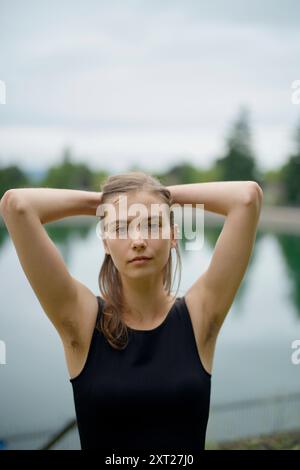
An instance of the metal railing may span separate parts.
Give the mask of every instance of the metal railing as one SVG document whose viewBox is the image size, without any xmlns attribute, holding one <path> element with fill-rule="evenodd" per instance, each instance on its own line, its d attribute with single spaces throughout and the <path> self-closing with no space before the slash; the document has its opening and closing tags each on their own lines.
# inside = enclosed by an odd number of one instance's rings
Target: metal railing
<svg viewBox="0 0 300 470">
<path fill-rule="evenodd" d="M 300 430 L 300 393 L 292 393 L 292 394 L 235 402 L 219 403 L 213 403 L 211 406 L 206 438 L 206 442 L 222 442 L 278 432 L 287 431 Z M 2 449 L 11 447 L 16 448 L 18 442 L 23 442 L 20 448 L 24 448 L 25 441 L 32 442 L 39 440 L 43 444 L 38 444 L 35 448 L 42 450 L 47 450 L 56 448 L 64 449 L 64 443 L 71 434 L 78 435 L 76 419 L 73 418 L 57 431 L 47 430 L 36 432 L 10 435 L 0 441 L 0 449 L 2 444 Z M 74 448 L 73 438 L 68 444 L 68 447 Z"/>
</svg>

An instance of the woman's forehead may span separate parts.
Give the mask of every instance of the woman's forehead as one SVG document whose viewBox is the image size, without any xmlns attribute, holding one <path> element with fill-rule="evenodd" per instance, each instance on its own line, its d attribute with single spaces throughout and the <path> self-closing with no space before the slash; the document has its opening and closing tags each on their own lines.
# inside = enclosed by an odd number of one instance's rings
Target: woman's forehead
<svg viewBox="0 0 300 470">
<path fill-rule="evenodd" d="M 111 200 L 111 203 L 113 207 L 113 213 L 119 215 L 121 214 L 128 219 L 132 215 L 136 215 L 140 213 L 145 217 L 152 215 L 165 213 L 167 214 L 169 210 L 169 205 L 156 196 L 146 193 L 142 193 L 139 195 L 131 195 L 124 194 L 118 195 Z"/>
<path fill-rule="evenodd" d="M 120 201 L 124 201 L 126 200 L 128 205 L 131 204 L 144 203 L 142 204 L 148 205 L 152 203 L 160 204 L 163 202 L 161 198 L 159 196 L 148 191 L 131 191 L 127 193 L 120 193 L 112 197 L 111 202 L 117 206 L 122 202 Z"/>
<path fill-rule="evenodd" d="M 155 195 L 140 192 L 142 193 L 140 195 L 122 194 L 115 195 L 107 204 L 105 212 L 105 220 L 110 226 L 112 223 L 125 222 L 130 222 L 134 219 L 139 219 L 139 221 L 146 220 L 161 220 L 165 217 L 169 218 L 170 207 L 167 203 L 163 201 Z"/>
</svg>

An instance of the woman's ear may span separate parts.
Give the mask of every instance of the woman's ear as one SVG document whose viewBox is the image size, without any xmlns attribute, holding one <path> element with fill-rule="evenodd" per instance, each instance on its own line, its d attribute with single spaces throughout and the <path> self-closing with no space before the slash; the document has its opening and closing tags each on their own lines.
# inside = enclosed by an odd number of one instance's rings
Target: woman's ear
<svg viewBox="0 0 300 470">
<path fill-rule="evenodd" d="M 103 243 L 104 250 L 106 254 L 110 254 L 110 253 L 107 242 L 105 239 L 102 239 Z"/>
</svg>

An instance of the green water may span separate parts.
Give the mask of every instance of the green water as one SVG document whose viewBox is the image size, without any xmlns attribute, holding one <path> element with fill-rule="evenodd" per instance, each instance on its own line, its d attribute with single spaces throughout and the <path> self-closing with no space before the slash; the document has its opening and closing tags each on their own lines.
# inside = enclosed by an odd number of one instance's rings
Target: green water
<svg viewBox="0 0 300 470">
<path fill-rule="evenodd" d="M 213 366 L 211 412 L 207 433 L 208 439 L 222 439 L 300 426 L 300 398 L 292 394 L 300 393 L 300 365 L 294 365 L 291 360 L 293 340 L 300 339 L 300 236 L 259 231 L 248 269 L 224 324 L 218 339 Z M 73 399 L 61 341 L 53 326 L 42 310 L 21 267 L 16 252 L 5 227 L 0 227 L 0 340 L 4 341 L 6 349 L 6 365 L 0 365 L 0 439 L 8 439 L 8 446 L 12 448 L 36 448 L 47 439 L 48 434 L 62 427 L 74 414 Z M 101 241 L 96 235 L 96 222 L 85 226 L 52 224 L 45 227 L 62 255 L 72 275 L 88 286 L 95 294 L 99 294 L 97 279 L 104 254 Z M 183 295 L 193 282 L 207 267 L 221 228 L 205 228 L 204 247 L 198 252 L 186 251 L 180 239 L 183 268 L 179 296 Z M 78 440 L 74 439 L 74 449 L 78 444 Z"/>
</svg>

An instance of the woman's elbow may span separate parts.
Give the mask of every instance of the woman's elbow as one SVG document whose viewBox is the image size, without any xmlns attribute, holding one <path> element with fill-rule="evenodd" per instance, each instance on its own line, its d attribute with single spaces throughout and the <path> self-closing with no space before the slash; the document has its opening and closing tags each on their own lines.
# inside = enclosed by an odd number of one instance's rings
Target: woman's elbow
<svg viewBox="0 0 300 470">
<path fill-rule="evenodd" d="M 18 189 L 13 188 L 6 191 L 1 199 L 0 204 L 0 212 L 3 217 L 7 211 L 12 211 L 16 212 L 20 214 L 24 213 L 26 209 L 26 205 L 25 201 L 21 198 L 19 192 L 18 194 Z"/>
<path fill-rule="evenodd" d="M 246 194 L 246 203 L 247 205 L 251 204 L 251 205 L 255 204 L 260 208 L 262 204 L 263 198 L 263 191 L 259 184 L 254 181 L 249 181 L 248 184 L 248 190 Z"/>
</svg>

